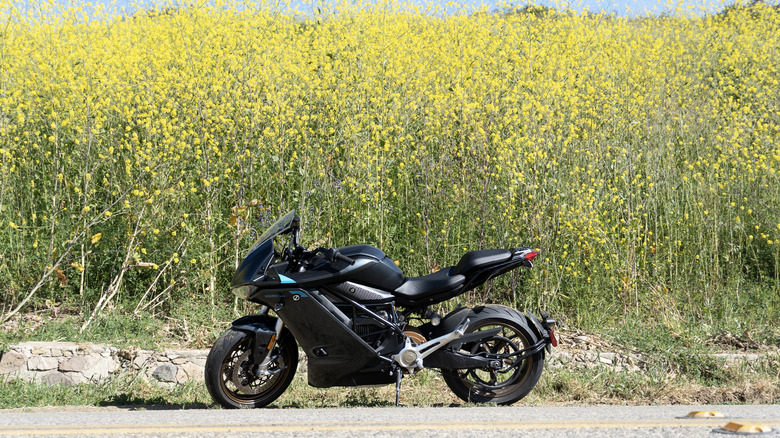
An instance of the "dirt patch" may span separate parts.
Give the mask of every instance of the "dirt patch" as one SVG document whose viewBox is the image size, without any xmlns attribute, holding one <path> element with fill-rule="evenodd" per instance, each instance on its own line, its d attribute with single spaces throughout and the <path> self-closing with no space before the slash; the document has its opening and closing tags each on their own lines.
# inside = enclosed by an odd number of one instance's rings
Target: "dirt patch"
<svg viewBox="0 0 780 438">
<path fill-rule="evenodd" d="M 636 353 L 637 350 L 627 347 L 614 341 L 610 340 L 599 334 L 557 329 L 555 333 L 558 340 L 558 348 L 565 350 L 593 350 L 607 352 Z"/>
<path fill-rule="evenodd" d="M 41 327 L 45 323 L 44 317 L 36 313 L 30 313 L 22 315 L 16 315 L 11 318 L 0 326 L 0 331 L 6 333 L 14 332 L 20 330 L 20 326 L 23 326 L 25 331 L 33 331 Z"/>
<path fill-rule="evenodd" d="M 705 344 L 714 347 L 724 349 L 732 349 L 734 348 L 742 350 L 766 350 L 771 348 L 767 345 L 754 340 L 751 334 L 748 330 L 745 330 L 741 336 L 737 335 L 728 331 L 721 331 L 711 336 L 705 340 Z"/>
<path fill-rule="evenodd" d="M 566 347 L 574 349 L 586 349 L 584 350 L 611 348 L 612 344 L 603 339 L 604 338 L 597 334 L 591 334 L 578 331 L 573 331 L 557 330 L 556 334 L 558 341 L 560 347 Z"/>
</svg>

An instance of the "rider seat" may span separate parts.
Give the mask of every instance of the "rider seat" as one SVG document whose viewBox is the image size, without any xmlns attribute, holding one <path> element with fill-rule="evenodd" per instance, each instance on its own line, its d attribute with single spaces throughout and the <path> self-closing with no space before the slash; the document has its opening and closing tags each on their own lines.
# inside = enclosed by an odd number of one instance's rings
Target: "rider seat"
<svg viewBox="0 0 780 438">
<path fill-rule="evenodd" d="M 464 254 L 457 265 L 453 267 L 450 275 L 467 275 L 477 269 L 491 265 L 508 261 L 512 256 L 512 252 L 504 249 L 493 249 L 489 250 L 484 250 L 472 251 Z"/>
<path fill-rule="evenodd" d="M 394 292 L 400 304 L 417 303 L 423 300 L 433 301 L 434 297 L 439 298 L 443 295 L 457 293 L 465 283 L 468 275 L 484 267 L 508 261 L 512 256 L 512 251 L 498 249 L 496 250 L 484 250 L 468 252 L 463 256 L 457 265 L 445 268 L 425 276 L 407 278 Z"/>
<path fill-rule="evenodd" d="M 431 274 L 424 276 L 407 278 L 395 291 L 396 296 L 411 302 L 448 292 L 454 290 L 463 284 L 466 278 L 462 275 L 451 276 L 450 273 L 452 267 L 448 267 Z"/>
</svg>

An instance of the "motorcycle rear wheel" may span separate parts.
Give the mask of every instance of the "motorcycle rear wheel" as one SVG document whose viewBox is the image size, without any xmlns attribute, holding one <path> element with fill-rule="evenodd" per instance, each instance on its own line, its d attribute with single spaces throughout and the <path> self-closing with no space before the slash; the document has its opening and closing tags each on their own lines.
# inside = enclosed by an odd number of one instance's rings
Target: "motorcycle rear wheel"
<svg viewBox="0 0 780 438">
<path fill-rule="evenodd" d="M 484 403 L 493 403 L 503 405 L 512 404 L 526 396 L 536 385 L 542 373 L 544 364 L 544 352 L 540 351 L 524 360 L 513 368 L 509 368 L 516 359 L 511 358 L 503 359 L 505 367 L 501 370 L 481 369 L 442 369 L 442 374 L 446 383 L 456 396 L 467 402 Z M 502 328 L 498 334 L 473 343 L 466 344 L 461 348 L 469 353 L 509 354 L 517 352 L 538 342 L 538 335 L 529 328 L 525 316 L 507 306 L 491 305 L 473 309 L 468 316 L 470 323 L 467 329 L 467 333 L 498 328 Z"/>
<path fill-rule="evenodd" d="M 229 329 L 217 341 L 208 355 L 205 368 L 205 380 L 206 386 L 213 399 L 224 408 L 260 408 L 272 403 L 284 392 L 291 382 L 295 374 L 298 362 L 298 353 L 296 341 L 289 332 L 283 332 L 263 363 L 258 365 L 252 361 L 253 337 L 245 332 Z"/>
</svg>

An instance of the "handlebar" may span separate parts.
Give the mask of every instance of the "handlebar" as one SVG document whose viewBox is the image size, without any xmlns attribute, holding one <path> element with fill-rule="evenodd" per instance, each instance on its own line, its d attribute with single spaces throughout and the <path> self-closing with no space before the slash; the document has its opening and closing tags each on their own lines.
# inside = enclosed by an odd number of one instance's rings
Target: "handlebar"
<svg viewBox="0 0 780 438">
<path fill-rule="evenodd" d="M 308 251 L 302 246 L 298 244 L 298 235 L 300 228 L 300 218 L 294 217 L 289 228 L 280 234 L 285 234 L 290 233 L 291 237 L 286 246 L 280 254 L 274 250 L 275 257 L 280 257 L 281 261 L 286 261 L 297 267 L 302 268 L 314 257 L 318 254 L 323 254 L 330 262 L 341 261 L 348 263 L 350 265 L 354 265 L 356 260 L 339 252 L 336 248 L 331 248 L 327 249 L 320 246 L 312 251 Z"/>
<path fill-rule="evenodd" d="M 333 262 L 337 260 L 343 261 L 351 265 L 355 264 L 355 260 L 343 254 L 336 249 L 332 248 L 327 249 L 325 248 L 319 247 L 310 253 L 313 256 L 321 252 L 329 261 Z"/>
</svg>

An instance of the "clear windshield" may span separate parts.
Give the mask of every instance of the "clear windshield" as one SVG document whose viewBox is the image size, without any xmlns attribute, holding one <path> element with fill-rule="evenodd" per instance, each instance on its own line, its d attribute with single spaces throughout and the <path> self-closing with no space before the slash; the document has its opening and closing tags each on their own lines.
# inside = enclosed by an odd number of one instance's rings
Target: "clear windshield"
<svg viewBox="0 0 780 438">
<path fill-rule="evenodd" d="M 278 235 L 286 231 L 290 228 L 292 222 L 295 216 L 293 211 L 291 211 L 285 215 L 278 220 L 267 229 L 259 238 L 255 243 L 254 248 L 255 248 L 272 239 Z"/>
</svg>

